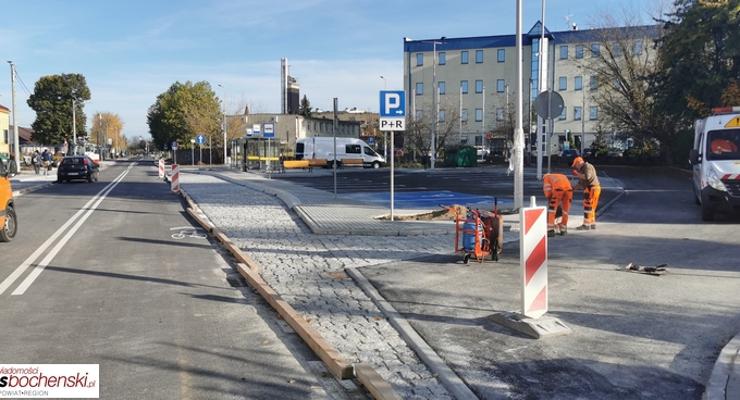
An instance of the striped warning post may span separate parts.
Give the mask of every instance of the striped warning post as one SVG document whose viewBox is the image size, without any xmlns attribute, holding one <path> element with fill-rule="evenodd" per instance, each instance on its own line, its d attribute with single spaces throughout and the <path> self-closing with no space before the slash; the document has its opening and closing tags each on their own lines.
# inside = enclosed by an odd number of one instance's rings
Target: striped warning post
<svg viewBox="0 0 740 400">
<path fill-rule="evenodd" d="M 531 318 L 539 318 L 548 311 L 548 279 L 547 262 L 548 258 L 547 239 L 547 213 L 545 207 L 532 207 L 528 208 L 522 208 L 520 217 L 522 222 L 520 232 L 521 237 L 520 256 L 522 271 L 522 314 Z"/>
<path fill-rule="evenodd" d="M 160 179 L 164 179 L 165 173 L 165 164 L 164 159 L 160 159 L 158 163 L 159 169 L 159 177 Z"/>
<path fill-rule="evenodd" d="M 171 190 L 174 192 L 179 193 L 179 169 L 177 164 L 172 164 L 171 168 Z"/>
</svg>

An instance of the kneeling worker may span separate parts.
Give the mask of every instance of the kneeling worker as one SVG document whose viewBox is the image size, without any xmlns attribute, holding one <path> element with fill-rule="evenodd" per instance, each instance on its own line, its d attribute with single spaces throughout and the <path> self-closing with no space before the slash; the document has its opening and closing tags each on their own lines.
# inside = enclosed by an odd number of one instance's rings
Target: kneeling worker
<svg viewBox="0 0 740 400">
<path fill-rule="evenodd" d="M 584 190 L 583 202 L 584 216 L 583 225 L 579 226 L 576 230 L 592 230 L 596 229 L 595 218 L 596 220 L 596 211 L 601 191 L 600 185 L 595 168 L 592 164 L 586 162 L 580 157 L 576 157 L 572 164 L 573 172 L 579 181 L 575 188 L 576 190 L 580 189 Z"/>
<path fill-rule="evenodd" d="M 548 236 L 551 237 L 558 233 L 564 236 L 567 232 L 568 216 L 572 202 L 573 192 L 570 182 L 567 176 L 563 174 L 545 174 L 543 177 L 543 190 L 548 202 L 548 213 L 547 217 L 548 231 Z M 558 208 L 560 208 L 561 214 L 561 220 L 556 225 L 556 220 Z"/>
</svg>

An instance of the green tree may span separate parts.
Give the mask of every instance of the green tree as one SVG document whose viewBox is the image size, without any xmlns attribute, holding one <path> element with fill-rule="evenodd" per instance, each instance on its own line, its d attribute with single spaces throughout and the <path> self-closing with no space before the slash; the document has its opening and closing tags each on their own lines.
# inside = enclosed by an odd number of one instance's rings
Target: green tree
<svg viewBox="0 0 740 400">
<path fill-rule="evenodd" d="M 193 83 L 188 81 L 184 83 L 176 82 L 165 92 L 159 95 L 154 103 L 149 109 L 147 118 L 149 127 L 155 146 L 160 149 L 173 141 L 177 141 L 184 147 L 190 146 L 190 139 L 200 133 L 210 137 L 212 146 L 220 146 L 222 141 L 221 128 L 222 115 L 219 102 L 209 83 L 204 81 Z"/>
<path fill-rule="evenodd" d="M 305 117 L 311 117 L 311 105 L 309 100 L 308 100 L 306 95 L 304 93 L 304 95 L 300 102 L 299 109 L 299 114 Z"/>
<path fill-rule="evenodd" d="M 35 84 L 34 91 L 26 103 L 36 112 L 36 119 L 32 125 L 34 132 L 34 139 L 43 144 L 52 145 L 61 144 L 65 139 L 72 140 L 72 105 L 73 99 L 77 100 L 75 106 L 77 136 L 82 137 L 86 136 L 85 126 L 86 118 L 83 110 L 84 106 L 83 101 L 90 100 L 90 91 L 82 74 L 62 74 L 41 77 Z"/>
<path fill-rule="evenodd" d="M 686 128 L 697 118 L 705 116 L 710 113 L 711 108 L 724 105 L 732 106 L 738 104 L 725 104 L 725 100 L 730 101 L 737 101 L 737 87 L 740 74 L 740 0 L 676 0 L 674 4 L 675 10 L 664 19 L 665 34 L 657 44 L 661 53 L 658 94 L 658 100 L 662 109 L 673 117 L 679 119 Z"/>
</svg>

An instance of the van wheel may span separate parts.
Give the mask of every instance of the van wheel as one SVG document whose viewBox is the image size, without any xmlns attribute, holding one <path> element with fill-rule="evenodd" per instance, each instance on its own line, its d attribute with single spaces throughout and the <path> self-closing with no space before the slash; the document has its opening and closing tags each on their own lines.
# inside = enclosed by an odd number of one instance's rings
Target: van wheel
<svg viewBox="0 0 740 400">
<path fill-rule="evenodd" d="M 5 224 L 0 231 L 0 242 L 8 242 L 12 240 L 15 236 L 17 232 L 17 217 L 13 207 L 9 205 L 6 210 Z"/>
<path fill-rule="evenodd" d="M 714 209 L 710 206 L 707 204 L 702 204 L 701 206 L 701 210 L 702 220 L 705 221 L 713 221 L 714 219 Z"/>
<path fill-rule="evenodd" d="M 376 162 L 373 163 L 372 166 L 373 169 L 377 169 L 380 168 L 380 163 L 376 161 Z"/>
</svg>

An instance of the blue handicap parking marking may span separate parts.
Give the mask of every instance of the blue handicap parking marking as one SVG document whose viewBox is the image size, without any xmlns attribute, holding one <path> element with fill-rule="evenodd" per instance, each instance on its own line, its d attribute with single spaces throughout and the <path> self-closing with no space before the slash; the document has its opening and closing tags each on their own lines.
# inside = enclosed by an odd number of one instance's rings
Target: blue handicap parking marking
<svg viewBox="0 0 740 400">
<path fill-rule="evenodd" d="M 493 208 L 494 196 L 479 195 L 448 191 L 409 191 L 407 192 L 397 192 L 395 196 L 395 204 L 397 208 L 436 208 L 440 206 L 451 205 L 455 204 L 460 205 L 475 205 L 480 207 Z M 358 192 L 342 196 L 344 197 L 359 201 L 385 205 L 390 202 L 390 192 Z M 497 198 L 498 205 L 501 209 L 512 205 L 513 201 L 509 198 Z"/>
</svg>

